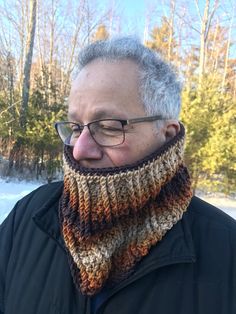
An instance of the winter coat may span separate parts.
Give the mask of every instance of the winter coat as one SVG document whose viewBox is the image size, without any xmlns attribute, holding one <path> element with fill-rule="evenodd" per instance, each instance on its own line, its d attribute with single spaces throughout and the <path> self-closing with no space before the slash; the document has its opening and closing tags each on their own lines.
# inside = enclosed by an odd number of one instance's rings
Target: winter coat
<svg viewBox="0 0 236 314">
<path fill-rule="evenodd" d="M 91 300 L 98 302 L 96 313 L 113 314 L 176 314 L 236 314 L 236 222 L 224 213 L 196 197 L 192 199 L 191 204 L 181 220 L 172 228 L 156 246 L 152 248 L 149 254 L 140 261 L 133 275 L 105 293 L 100 297 L 91 298 L 83 295 L 76 289 L 72 279 L 58 221 L 58 204 L 64 183 L 58 182 L 41 187 L 27 196 L 17 203 L 14 209 L 0 227 L 0 314 L 86 314 L 91 313 Z"/>
</svg>

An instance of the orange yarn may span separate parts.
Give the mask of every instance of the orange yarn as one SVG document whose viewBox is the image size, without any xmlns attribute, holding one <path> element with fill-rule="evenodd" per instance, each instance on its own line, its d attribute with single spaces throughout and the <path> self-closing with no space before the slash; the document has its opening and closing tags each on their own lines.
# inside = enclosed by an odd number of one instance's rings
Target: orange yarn
<svg viewBox="0 0 236 314">
<path fill-rule="evenodd" d="M 60 216 L 62 231 L 69 258 L 73 278 L 76 285 L 84 294 L 92 295 L 98 292 L 105 284 L 118 282 L 129 276 L 137 263 L 143 257 L 148 254 L 151 247 L 157 244 L 169 229 L 181 219 L 183 213 L 187 208 L 192 196 L 190 179 L 187 169 L 183 163 L 184 139 L 184 129 L 181 125 L 181 132 L 171 141 L 147 159 L 129 167 L 100 170 L 79 168 L 75 163 L 69 149 L 65 148 L 64 169 L 65 169 L 64 190 L 63 197 L 60 203 Z"/>
</svg>

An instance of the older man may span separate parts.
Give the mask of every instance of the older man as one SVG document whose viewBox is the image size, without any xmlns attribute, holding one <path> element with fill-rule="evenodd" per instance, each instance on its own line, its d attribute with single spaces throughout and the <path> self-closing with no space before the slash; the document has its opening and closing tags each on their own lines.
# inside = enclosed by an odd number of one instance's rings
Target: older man
<svg viewBox="0 0 236 314">
<path fill-rule="evenodd" d="M 128 314 L 134 313 L 147 314 L 151 313 L 180 314 L 232 314 L 236 312 L 236 221 L 192 195 L 189 175 L 183 159 L 185 132 L 184 127 L 178 120 L 180 108 L 180 86 L 172 69 L 157 55 L 134 39 L 122 37 L 107 41 L 100 41 L 86 47 L 79 55 L 80 70 L 69 94 L 68 121 L 56 123 L 56 129 L 64 145 L 64 182 L 44 186 L 22 199 L 2 225 L 0 231 L 0 313 L 9 314 L 81 313 Z"/>
</svg>

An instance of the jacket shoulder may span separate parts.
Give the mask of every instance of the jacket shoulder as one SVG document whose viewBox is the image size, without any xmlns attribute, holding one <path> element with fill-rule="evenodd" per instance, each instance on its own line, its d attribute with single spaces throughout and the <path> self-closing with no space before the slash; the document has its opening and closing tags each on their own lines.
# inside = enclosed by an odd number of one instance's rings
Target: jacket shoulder
<svg viewBox="0 0 236 314">
<path fill-rule="evenodd" d="M 191 201 L 186 213 L 186 217 L 190 227 L 193 239 L 196 242 L 201 242 L 203 246 L 210 246 L 215 247 L 216 251 L 220 253 L 219 247 L 221 244 L 222 252 L 224 252 L 228 250 L 232 252 L 232 250 L 236 256 L 236 249 L 235 245 L 236 241 L 236 220 L 231 217 L 221 210 L 214 206 L 204 201 L 199 198 L 194 196 Z"/>
<path fill-rule="evenodd" d="M 232 286 L 236 287 L 236 263 L 235 265 L 236 257 L 236 220 L 235 220 L 219 209 L 196 197 L 193 198 L 186 213 L 187 220 L 195 253 L 196 259 L 195 268 L 198 273 L 200 278 L 206 282 L 217 284 L 221 283 L 223 288 L 225 289 L 229 287 L 229 282 L 232 282 Z"/>
<path fill-rule="evenodd" d="M 59 182 L 55 182 L 43 185 L 33 191 L 27 195 L 19 201 L 19 205 L 22 203 L 30 204 L 34 204 L 37 205 L 37 209 L 45 205 L 44 204 L 51 200 L 53 200 L 59 196 L 61 196 L 61 194 L 63 186 L 63 181 L 57 181 Z"/>
<path fill-rule="evenodd" d="M 209 221 L 213 224 L 220 226 L 234 230 L 236 233 L 236 220 L 231 217 L 227 214 L 218 208 L 214 206 L 195 196 L 194 196 L 191 201 L 188 210 L 191 216 L 197 216 L 199 221 Z"/>
</svg>

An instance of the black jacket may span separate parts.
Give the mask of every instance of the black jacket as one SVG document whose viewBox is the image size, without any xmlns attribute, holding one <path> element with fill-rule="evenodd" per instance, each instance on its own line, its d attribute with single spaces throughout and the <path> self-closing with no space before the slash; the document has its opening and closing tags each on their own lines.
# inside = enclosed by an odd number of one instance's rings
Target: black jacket
<svg viewBox="0 0 236 314">
<path fill-rule="evenodd" d="M 190 205 L 182 220 L 176 224 L 139 264 L 135 272 L 132 276 L 109 291 L 96 313 L 113 314 L 155 314 L 236 314 L 236 222 L 225 214 L 194 196 Z M 36 190 L 17 203 L 14 209 L 5 221 L 0 227 L 0 314 L 79 314 L 90 313 L 91 299 L 82 295 L 76 290 L 72 280 L 58 223 L 58 202 L 62 192 L 63 183 L 52 183 Z"/>
</svg>

